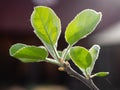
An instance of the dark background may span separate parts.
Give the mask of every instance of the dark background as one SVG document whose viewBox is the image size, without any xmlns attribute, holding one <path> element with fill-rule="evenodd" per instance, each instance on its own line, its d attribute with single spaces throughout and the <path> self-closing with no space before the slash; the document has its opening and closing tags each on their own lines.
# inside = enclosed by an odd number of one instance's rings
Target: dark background
<svg viewBox="0 0 120 90">
<path fill-rule="evenodd" d="M 44 0 L 38 0 L 40 4 L 33 3 L 32 0 L 0 0 L 0 52 L 0 85 L 1 89 L 0 90 L 14 90 L 9 88 L 9 87 L 14 86 L 20 86 L 25 88 L 25 89 L 20 89 L 21 90 L 27 90 L 26 88 L 31 87 L 37 85 L 59 85 L 64 86 L 68 88 L 68 90 L 89 90 L 86 86 L 79 81 L 73 78 L 69 77 L 66 73 L 62 72 L 59 72 L 57 69 L 58 67 L 54 65 L 45 63 L 33 63 L 25 64 L 9 56 L 9 50 L 10 46 L 16 43 L 23 43 L 31 45 L 42 45 L 42 44 L 38 38 L 37 38 L 33 32 L 33 28 L 31 27 L 30 20 L 30 16 L 33 10 L 33 7 L 37 5 L 43 5 L 50 6 L 56 13 L 60 18 L 62 23 L 62 33 L 59 42 L 58 50 L 63 50 L 66 46 L 67 48 L 67 44 L 64 39 L 64 32 L 67 25 L 73 18 L 77 13 L 84 9 L 89 8 L 93 9 L 97 11 L 101 11 L 103 15 L 102 21 L 101 22 L 96 29 L 94 33 L 91 34 L 91 35 L 77 43 L 77 45 L 83 46 L 87 48 L 89 48 L 93 45 L 92 40 L 96 39 L 94 38 L 89 38 L 105 30 L 110 30 L 105 28 L 107 28 L 120 21 L 120 1 L 118 0 L 55 0 L 58 1 L 56 4 L 46 4 L 51 0 L 46 0 L 46 2 L 41 2 Z M 97 62 L 95 68 L 93 72 L 103 71 L 107 71 L 110 72 L 110 75 L 104 78 L 95 78 L 94 81 L 98 87 L 102 90 L 120 90 L 120 54 L 120 43 L 116 43 L 118 44 L 109 44 L 105 45 L 101 44 L 101 49 L 100 56 Z M 81 72 L 74 65 L 72 62 L 70 62 L 73 68 L 76 69 L 80 74 Z M 13 89 L 17 90 L 19 89 Z"/>
</svg>

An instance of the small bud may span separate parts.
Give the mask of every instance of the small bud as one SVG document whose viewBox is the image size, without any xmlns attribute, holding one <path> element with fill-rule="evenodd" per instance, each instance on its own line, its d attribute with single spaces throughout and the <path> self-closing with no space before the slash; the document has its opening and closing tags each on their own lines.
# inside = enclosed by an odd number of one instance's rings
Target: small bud
<svg viewBox="0 0 120 90">
<path fill-rule="evenodd" d="M 110 74 L 108 73 L 110 72 L 100 72 L 96 73 L 96 76 L 100 77 L 104 77 Z"/>
<path fill-rule="evenodd" d="M 61 64 L 64 64 L 66 62 L 64 60 L 60 58 L 59 60 Z"/>
<path fill-rule="evenodd" d="M 91 78 L 96 77 L 94 76 L 100 77 L 104 77 L 110 74 L 108 73 L 110 72 L 99 72 L 91 76 Z"/>
<path fill-rule="evenodd" d="M 64 67 L 59 67 L 58 70 L 61 71 L 65 71 Z"/>
</svg>

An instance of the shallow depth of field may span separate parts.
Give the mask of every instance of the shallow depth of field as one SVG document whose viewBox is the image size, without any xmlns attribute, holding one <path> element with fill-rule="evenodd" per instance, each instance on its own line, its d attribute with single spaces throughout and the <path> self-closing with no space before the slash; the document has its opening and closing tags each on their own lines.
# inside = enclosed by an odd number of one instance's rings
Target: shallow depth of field
<svg viewBox="0 0 120 90">
<path fill-rule="evenodd" d="M 42 63 L 30 63 L 26 64 L 21 62 L 18 60 L 11 57 L 10 58 L 9 52 L 9 48 L 14 44 L 19 42 L 31 45 L 36 45 L 38 46 L 43 44 L 40 41 L 33 32 L 33 29 L 30 22 L 30 17 L 33 10 L 33 7 L 37 5 L 43 5 L 51 7 L 54 10 L 61 20 L 62 24 L 62 34 L 59 41 L 59 45 L 58 49 L 63 50 L 67 45 L 64 38 L 64 32 L 68 23 L 72 20 L 75 15 L 84 9 L 90 8 L 91 9 L 102 12 L 103 16 L 101 21 L 94 32 L 86 38 L 77 43 L 76 45 L 85 46 L 83 47 L 89 48 L 94 44 L 98 44 L 102 47 L 101 48 L 100 54 L 95 66 L 94 72 L 102 71 L 106 71 L 110 72 L 110 75 L 106 77 L 102 78 L 97 78 L 97 77 L 93 79 L 95 83 L 98 87 L 101 87 L 101 90 L 119 90 L 120 88 L 120 69 L 119 71 L 120 65 L 120 11 L 119 13 L 120 7 L 120 1 L 118 0 L 11 0 L 1 0 L 0 3 L 0 43 L 0 90 L 90 90 L 84 84 L 74 78 L 69 77 L 66 73 L 58 71 L 57 66 L 53 65 L 54 64 Z M 79 72 L 80 73 L 81 73 L 77 67 L 71 62 L 70 62 L 73 68 Z"/>
</svg>

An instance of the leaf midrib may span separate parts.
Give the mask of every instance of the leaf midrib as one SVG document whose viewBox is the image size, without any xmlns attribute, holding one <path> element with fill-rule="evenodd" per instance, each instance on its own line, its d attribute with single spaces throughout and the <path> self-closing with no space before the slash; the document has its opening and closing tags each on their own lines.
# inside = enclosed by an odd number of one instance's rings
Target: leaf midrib
<svg viewBox="0 0 120 90">
<path fill-rule="evenodd" d="M 49 41 L 50 39 L 51 46 L 54 51 L 54 53 L 58 59 L 57 53 L 56 55 L 56 51 L 54 47 L 54 44 L 53 44 L 51 39 L 47 31 L 48 30 L 44 23 L 42 23 L 45 29 L 46 34 L 47 33 Z M 37 10 L 39 16 L 41 21 L 43 22 L 43 20 L 40 15 L 39 12 L 39 10 Z M 47 18 L 47 20 L 48 20 L 48 19 Z"/>
</svg>

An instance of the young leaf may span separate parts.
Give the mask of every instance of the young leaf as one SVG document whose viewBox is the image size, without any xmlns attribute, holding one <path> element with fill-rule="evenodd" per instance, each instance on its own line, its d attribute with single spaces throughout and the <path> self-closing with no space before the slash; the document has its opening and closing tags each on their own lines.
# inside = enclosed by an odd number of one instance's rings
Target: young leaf
<svg viewBox="0 0 120 90">
<path fill-rule="evenodd" d="M 91 76 L 91 78 L 96 77 L 94 76 L 100 77 L 104 77 L 110 74 L 108 73 L 110 72 L 99 72 Z"/>
<path fill-rule="evenodd" d="M 27 45 L 19 43 L 17 44 L 16 44 L 12 46 L 11 47 L 9 51 L 10 51 L 10 55 L 12 56 L 20 49 L 26 46 Z"/>
<path fill-rule="evenodd" d="M 65 48 L 63 51 L 58 51 L 60 57 L 62 57 L 62 56 L 66 50 Z M 70 60 L 69 54 L 67 54 L 65 59 L 66 61 Z"/>
<path fill-rule="evenodd" d="M 66 29 L 65 36 L 65 38 L 68 44 L 73 45 L 78 41 L 83 38 L 85 37 L 94 31 L 94 30 L 100 21 L 102 16 L 103 15 L 99 12 L 96 12 L 96 11 L 89 9 L 87 9 L 83 11 L 78 14 L 68 25 Z"/>
<path fill-rule="evenodd" d="M 97 60 L 99 55 L 100 47 L 99 45 L 93 45 L 90 49 L 89 51 L 92 57 L 92 61 L 91 65 L 88 69 L 89 75 L 91 75 L 93 69 L 96 61 Z"/>
<path fill-rule="evenodd" d="M 47 7 L 43 6 L 39 6 L 35 7 L 33 12 L 31 16 L 31 23 L 34 29 L 35 34 L 39 37 L 39 38 L 47 48 L 49 51 L 51 55 L 55 57 L 55 52 L 54 48 L 57 46 L 57 42 L 61 32 L 61 24 L 60 20 L 54 12 L 53 10 Z"/>
<path fill-rule="evenodd" d="M 74 46 L 76 47 L 72 47 L 70 51 L 70 56 L 72 60 L 76 65 L 77 66 L 83 71 L 84 70 L 84 71 L 90 66 L 92 62 L 92 58 L 88 50 L 84 48 L 79 46 Z M 85 72 L 83 72 L 83 73 L 84 73 Z"/>
<path fill-rule="evenodd" d="M 29 46 L 30 45 L 20 44 L 21 43 L 13 45 L 10 49 L 10 55 L 18 59 L 23 62 L 27 62 L 25 63 L 30 62 L 36 62 L 45 60 L 48 55 L 48 54 L 45 48 L 43 47 Z"/>
<path fill-rule="evenodd" d="M 63 50 L 62 55 L 63 57 L 63 54 L 66 54 L 65 61 L 66 59 L 66 61 L 70 60 L 69 51 L 70 51 L 69 49 L 67 53 L 66 53 L 67 49 L 67 48 Z"/>
</svg>

